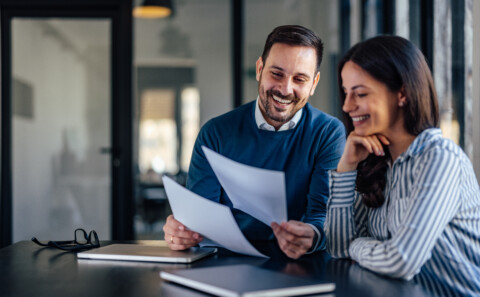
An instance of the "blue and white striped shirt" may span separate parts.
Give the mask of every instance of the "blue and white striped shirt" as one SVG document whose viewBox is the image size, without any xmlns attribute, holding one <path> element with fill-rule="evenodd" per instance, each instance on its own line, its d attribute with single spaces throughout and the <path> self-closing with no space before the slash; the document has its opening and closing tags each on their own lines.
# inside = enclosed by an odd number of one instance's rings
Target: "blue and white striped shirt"
<svg viewBox="0 0 480 297">
<path fill-rule="evenodd" d="M 327 248 L 333 257 L 344 257 L 353 259 L 362 266 L 378 273 L 400 278 L 411 279 L 420 272 L 424 275 L 429 275 L 452 288 L 460 295 L 480 295 L 480 190 L 470 161 L 461 149 L 451 141 L 442 137 L 440 129 L 432 128 L 422 132 L 402 155 L 387 169 L 387 182 L 385 190 L 385 202 L 380 208 L 369 208 L 362 203 L 361 195 L 355 191 L 356 171 L 341 173 L 330 171 L 330 197 L 327 207 L 327 215 L 324 227 L 327 238 Z"/>
</svg>

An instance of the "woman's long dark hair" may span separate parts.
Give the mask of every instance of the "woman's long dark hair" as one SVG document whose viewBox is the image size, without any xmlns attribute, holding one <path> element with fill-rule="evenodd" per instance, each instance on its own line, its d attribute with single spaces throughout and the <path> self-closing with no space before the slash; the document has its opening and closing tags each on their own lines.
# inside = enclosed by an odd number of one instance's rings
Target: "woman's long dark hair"
<svg viewBox="0 0 480 297">
<path fill-rule="evenodd" d="M 404 38 L 396 36 L 378 36 L 356 44 L 348 51 L 339 63 L 338 68 L 338 84 L 342 107 L 345 100 L 341 72 L 346 62 L 351 61 L 360 67 L 375 79 L 385 84 L 390 91 L 397 92 L 403 88 L 407 103 L 402 109 L 404 113 L 404 123 L 406 131 L 413 135 L 417 135 L 427 128 L 438 127 L 439 115 L 437 97 L 431 73 L 424 56 L 416 46 Z M 385 157 L 379 157 L 372 154 L 358 165 L 357 171 L 356 190 L 362 194 L 364 204 L 370 207 L 379 207 L 385 202 L 384 191 L 386 183 L 386 173 L 391 154 L 385 146 Z M 352 120 L 347 113 L 344 113 L 344 121 L 348 133 L 354 130 Z"/>
</svg>

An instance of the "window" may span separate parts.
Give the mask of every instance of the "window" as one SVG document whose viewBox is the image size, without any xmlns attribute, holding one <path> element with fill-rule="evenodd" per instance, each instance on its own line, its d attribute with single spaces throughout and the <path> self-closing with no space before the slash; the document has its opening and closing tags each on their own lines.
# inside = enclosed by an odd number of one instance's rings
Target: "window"
<svg viewBox="0 0 480 297">
<path fill-rule="evenodd" d="M 195 140 L 201 125 L 214 116 L 222 114 L 232 108 L 231 53 L 230 1 L 218 0 L 183 0 L 174 2 L 176 8 L 172 17 L 161 19 L 134 19 L 134 62 L 136 73 L 135 77 L 136 127 L 137 168 L 135 232 L 137 239 L 161 239 L 163 222 L 170 212 L 161 180 L 161 175 L 166 174 L 174 178 L 181 184 L 185 184 L 186 177 Z"/>
</svg>

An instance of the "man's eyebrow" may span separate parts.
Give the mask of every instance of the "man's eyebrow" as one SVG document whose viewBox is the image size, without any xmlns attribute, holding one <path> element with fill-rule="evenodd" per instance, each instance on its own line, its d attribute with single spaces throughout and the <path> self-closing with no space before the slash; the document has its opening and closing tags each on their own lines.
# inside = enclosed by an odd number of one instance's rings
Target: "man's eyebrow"
<svg viewBox="0 0 480 297">
<path fill-rule="evenodd" d="M 271 70 L 272 68 L 280 71 L 284 71 L 284 69 L 278 66 L 270 66 Z"/>
<path fill-rule="evenodd" d="M 273 65 L 269 67 L 271 68 L 269 69 L 274 69 L 284 72 L 286 71 L 282 68 L 278 66 Z M 295 73 L 295 75 L 298 75 L 303 76 L 309 78 L 310 78 L 310 75 L 306 74 L 308 73 L 303 73 L 301 72 L 299 73 Z"/>
</svg>

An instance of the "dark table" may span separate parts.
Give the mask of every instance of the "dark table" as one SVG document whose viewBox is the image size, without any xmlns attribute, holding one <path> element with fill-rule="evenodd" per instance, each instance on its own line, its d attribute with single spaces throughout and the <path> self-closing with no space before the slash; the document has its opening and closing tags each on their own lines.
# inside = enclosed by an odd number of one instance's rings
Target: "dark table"
<svg viewBox="0 0 480 297">
<path fill-rule="evenodd" d="M 266 259 L 244 256 L 222 249 L 217 254 L 190 264 L 171 264 L 91 260 L 77 259 L 76 253 L 66 252 L 52 248 L 42 248 L 29 241 L 21 241 L 0 250 L 0 296 L 64 297 L 69 296 L 136 296 L 210 296 L 162 280 L 159 276 L 159 272 L 166 269 L 179 268 L 204 267 L 218 265 L 248 264 L 299 276 L 311 277 L 321 280 L 335 281 L 337 287 L 336 291 L 326 295 L 339 297 L 346 296 L 390 297 L 403 296 L 431 296 L 420 285 L 410 282 L 383 277 L 366 270 L 348 260 L 331 259 L 327 254 L 321 253 L 305 256 L 298 260 L 287 259 L 277 248 L 264 245 L 257 245 L 263 253 L 267 251 L 272 258 Z M 150 241 L 149 244 L 165 244 L 160 241 Z M 144 244 L 148 242 L 138 241 L 136 243 Z M 105 245 L 113 242 L 101 242 Z"/>
</svg>

